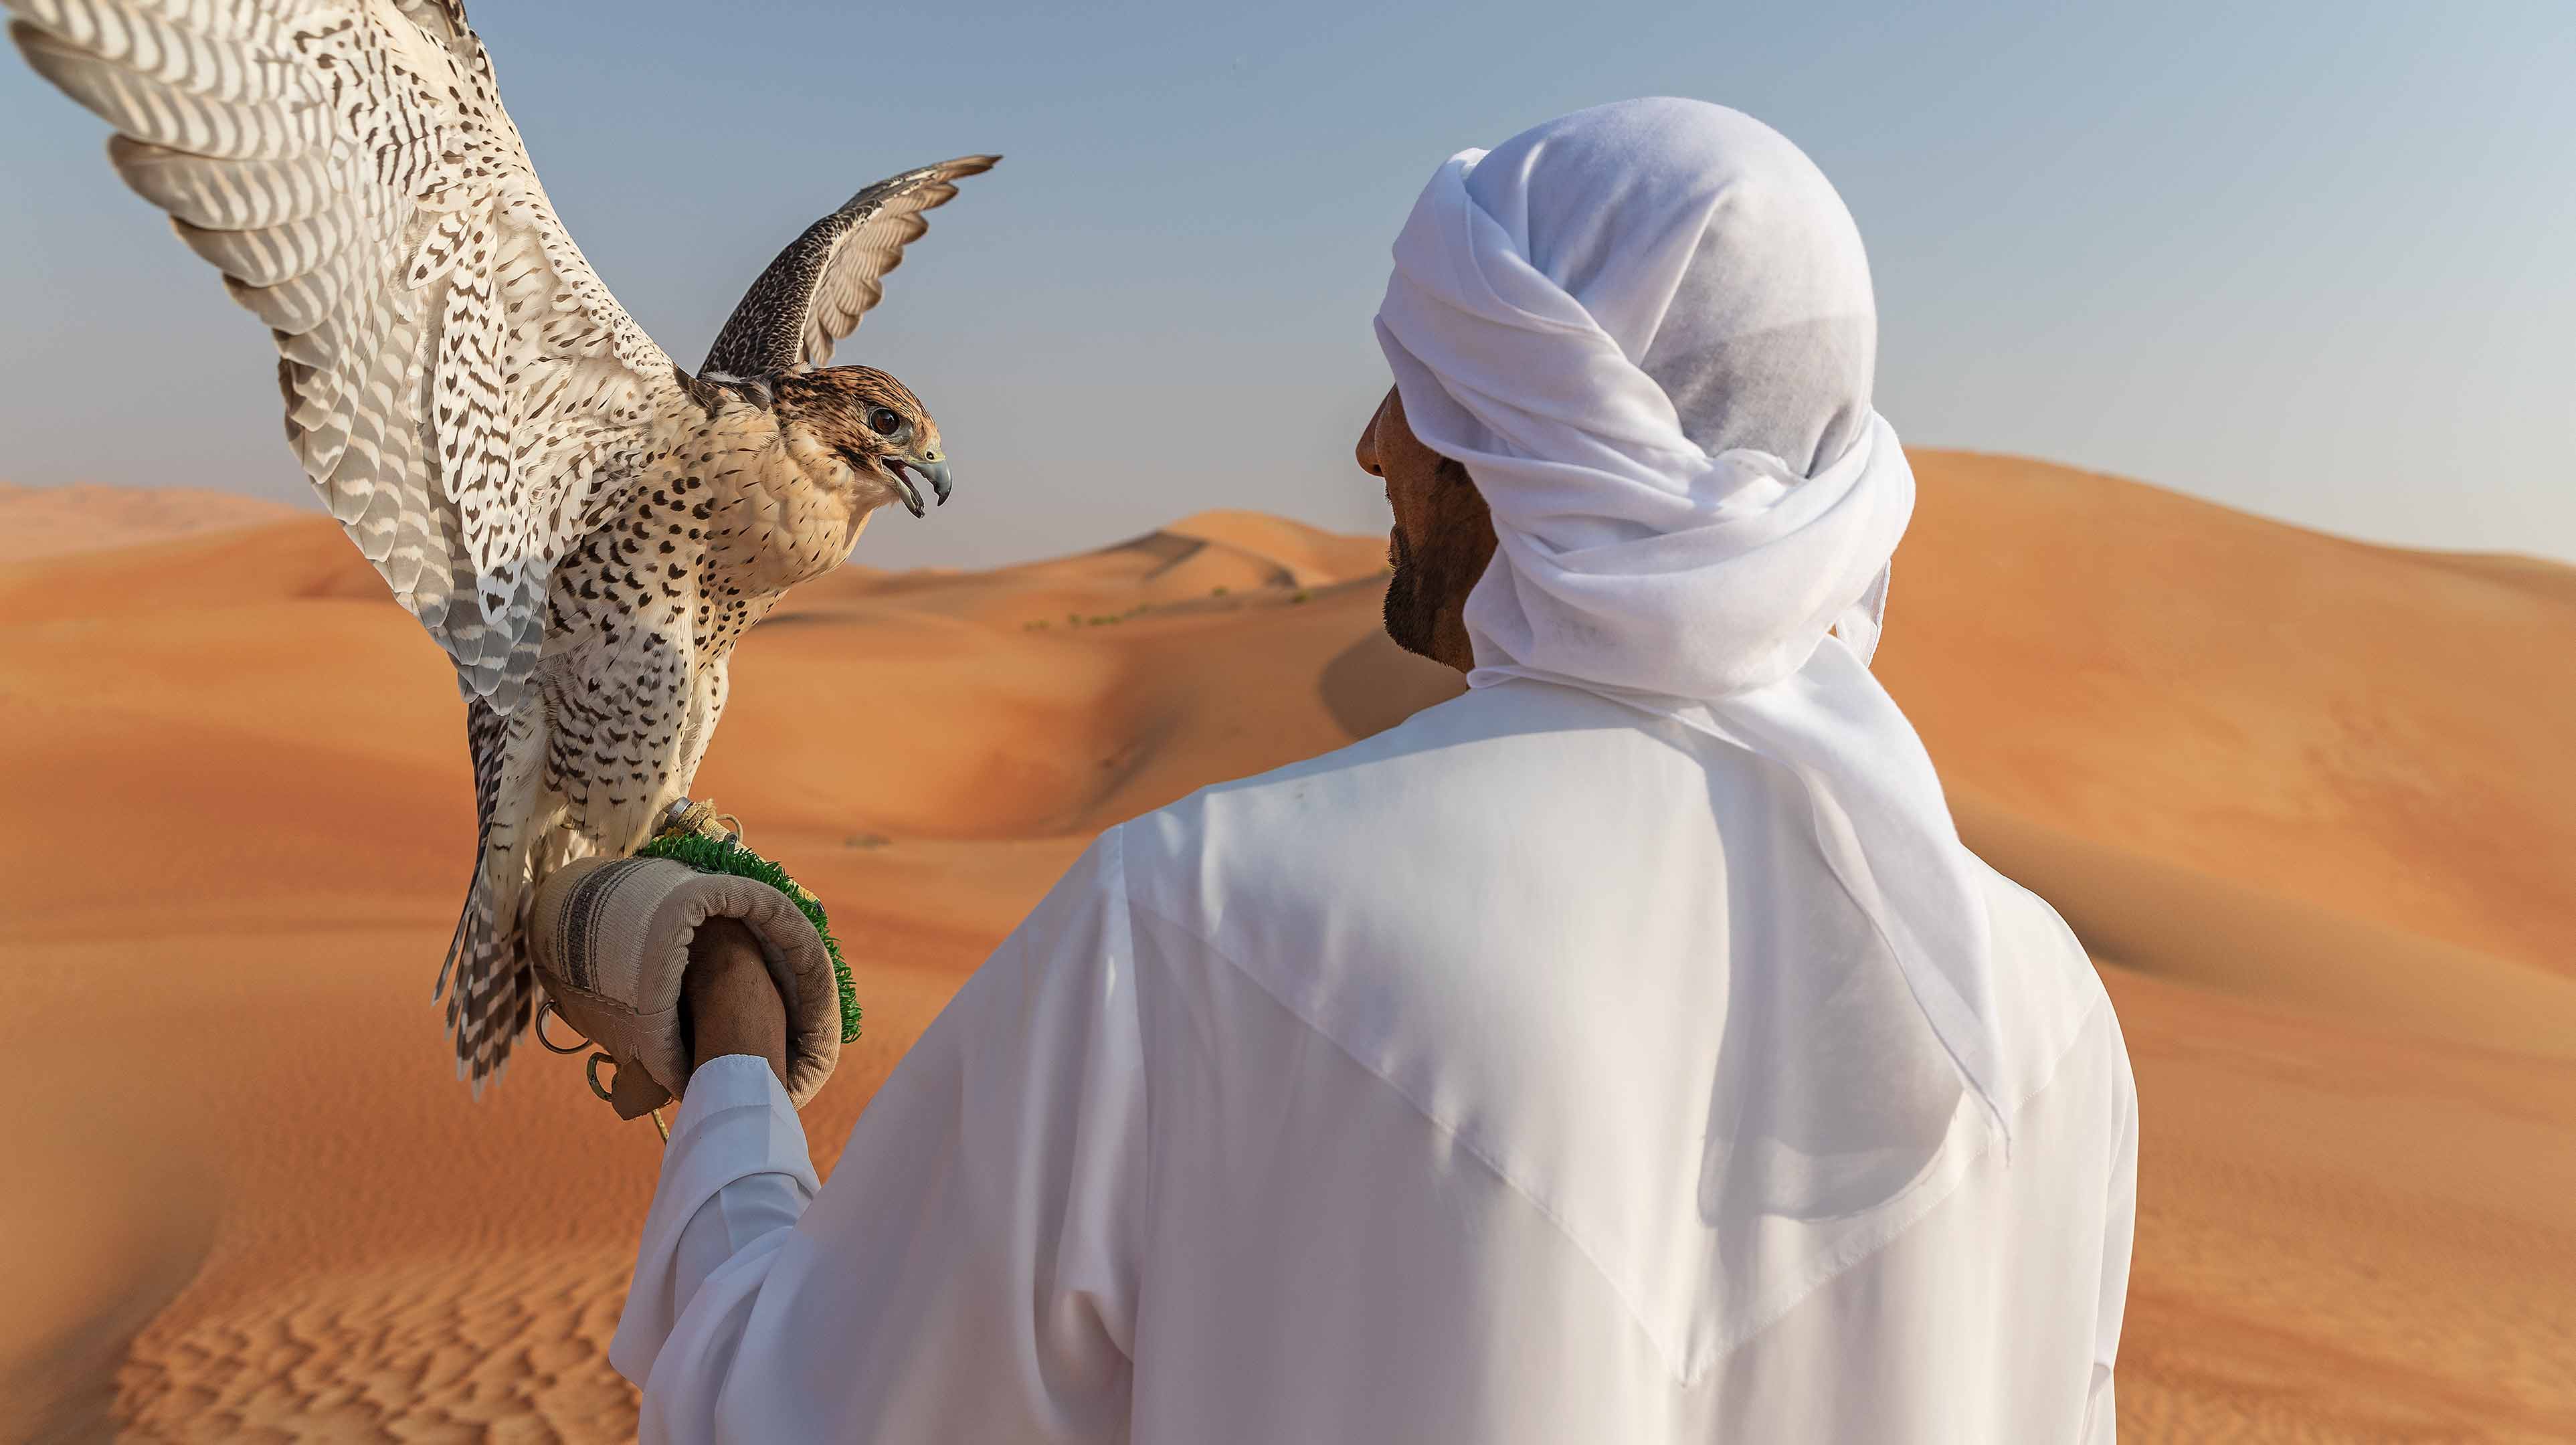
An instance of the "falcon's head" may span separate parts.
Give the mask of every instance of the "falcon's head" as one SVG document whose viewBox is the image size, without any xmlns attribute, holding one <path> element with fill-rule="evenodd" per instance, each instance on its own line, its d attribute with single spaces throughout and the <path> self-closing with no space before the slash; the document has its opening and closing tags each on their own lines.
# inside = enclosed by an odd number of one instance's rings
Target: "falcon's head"
<svg viewBox="0 0 2576 1445">
<path fill-rule="evenodd" d="M 798 461 L 819 480 L 855 487 L 863 511 L 898 500 L 917 518 L 926 512 L 921 488 L 926 485 L 943 505 L 953 486 L 937 427 L 918 398 L 894 377 L 866 366 L 849 366 L 783 373 L 767 378 L 781 430 Z"/>
</svg>

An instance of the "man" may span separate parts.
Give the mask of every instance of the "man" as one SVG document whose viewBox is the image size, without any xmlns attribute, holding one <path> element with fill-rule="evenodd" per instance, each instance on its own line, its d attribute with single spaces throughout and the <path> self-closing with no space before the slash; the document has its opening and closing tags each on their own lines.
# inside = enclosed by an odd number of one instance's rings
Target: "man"
<svg viewBox="0 0 2576 1445">
<path fill-rule="evenodd" d="M 2115 1018 L 2081 951 L 2054 913 L 1961 848 L 1922 745 L 1866 667 L 1913 486 L 1895 436 L 1870 407 L 1875 318 L 1861 242 L 1832 187 L 1791 144 L 1746 116 L 1695 102 L 1652 99 L 1577 113 L 1441 167 L 1402 232 L 1378 330 L 1396 382 L 1357 448 L 1395 509 L 1389 632 L 1468 676 L 1467 694 L 1343 751 L 1201 793 L 1106 832 L 935 1021 L 861 1117 L 829 1187 L 818 1186 L 784 1091 L 784 1014 L 755 947 L 713 925 L 685 979 L 696 1055 L 611 1359 L 642 1386 L 644 1440 L 2107 1442 L 2134 1194 L 2135 1100 Z"/>
</svg>

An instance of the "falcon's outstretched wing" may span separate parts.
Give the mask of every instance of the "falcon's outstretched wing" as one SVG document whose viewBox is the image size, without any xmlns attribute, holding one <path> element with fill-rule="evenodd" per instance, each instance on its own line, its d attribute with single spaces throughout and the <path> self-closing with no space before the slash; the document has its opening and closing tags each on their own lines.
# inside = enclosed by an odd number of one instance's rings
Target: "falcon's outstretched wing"
<svg viewBox="0 0 2576 1445">
<path fill-rule="evenodd" d="M 775 258 L 742 299 L 716 341 L 701 371 L 752 377 L 829 364 L 835 343 L 852 332 L 882 294 L 882 277 L 901 263 L 903 248 L 928 230 L 924 213 L 956 196 L 955 180 L 991 169 L 1001 157 L 976 154 L 902 173 L 865 188 L 837 211 L 814 224 Z"/>
<path fill-rule="evenodd" d="M 506 715 L 519 705 L 541 644 L 546 579 L 564 552 L 610 510 L 650 447 L 654 421 L 685 399 L 670 361 L 608 293 L 554 214 L 498 95 L 491 64 L 457 0 L 0 0 L 19 15 L 10 33 L 37 71 L 116 127 L 110 159 L 130 186 L 169 212 L 182 240 L 225 273 L 232 295 L 273 328 L 290 440 L 306 471 L 352 539 L 455 662 L 463 689 Z"/>
</svg>

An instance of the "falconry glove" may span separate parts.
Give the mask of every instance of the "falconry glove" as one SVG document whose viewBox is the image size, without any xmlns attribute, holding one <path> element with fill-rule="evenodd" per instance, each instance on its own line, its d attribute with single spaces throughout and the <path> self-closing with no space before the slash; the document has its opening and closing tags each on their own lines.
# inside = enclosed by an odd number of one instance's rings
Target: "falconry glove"
<svg viewBox="0 0 2576 1445">
<path fill-rule="evenodd" d="M 692 1064 L 682 1016 L 682 983 L 696 931 L 711 918 L 735 918 L 755 936 L 785 1007 L 788 1029 L 786 1088 L 799 1108 L 820 1088 L 837 1063 L 843 1036 L 840 1002 L 830 954 L 813 922 L 779 889 L 752 878 L 699 870 L 668 858 L 578 859 L 549 876 L 538 893 L 529 923 L 533 967 L 555 1011 L 614 1061 L 617 1075 L 608 1096 L 622 1118 L 634 1119 L 683 1093 Z"/>
</svg>

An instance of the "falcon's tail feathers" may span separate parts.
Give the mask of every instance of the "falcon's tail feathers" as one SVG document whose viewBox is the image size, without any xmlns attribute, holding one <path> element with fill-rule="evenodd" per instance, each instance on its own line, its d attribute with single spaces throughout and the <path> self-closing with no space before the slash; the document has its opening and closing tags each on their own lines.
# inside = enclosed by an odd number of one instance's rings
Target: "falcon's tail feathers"
<svg viewBox="0 0 2576 1445">
<path fill-rule="evenodd" d="M 468 893 L 432 997 L 446 999 L 446 1023 L 454 1041 L 460 1077 L 469 1079 L 477 1093 L 503 1066 L 516 1039 L 533 1018 L 535 983 L 525 947 L 521 913 L 532 883 L 533 820 L 522 815 L 527 809 L 505 807 L 514 717 L 478 697 L 468 703 L 467 721 L 478 817 L 476 859 Z"/>
<path fill-rule="evenodd" d="M 446 1024 L 454 1039 L 459 1077 L 469 1080 L 478 1096 L 485 1083 L 501 1071 L 517 1038 L 533 1018 L 535 985 L 525 952 L 516 899 L 498 909 L 489 873 L 479 870 L 441 977 L 443 985 L 453 973 L 454 988 L 446 993 Z"/>
</svg>

